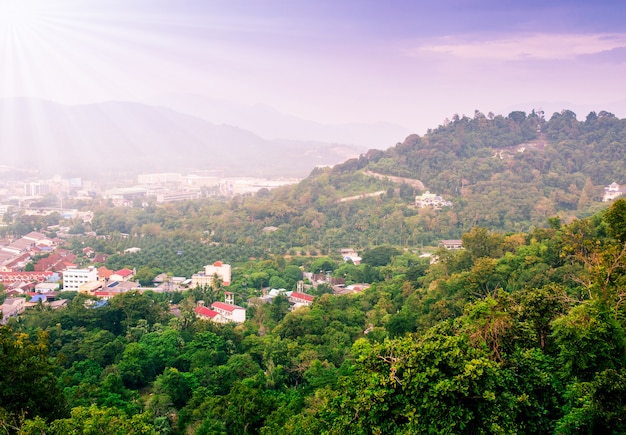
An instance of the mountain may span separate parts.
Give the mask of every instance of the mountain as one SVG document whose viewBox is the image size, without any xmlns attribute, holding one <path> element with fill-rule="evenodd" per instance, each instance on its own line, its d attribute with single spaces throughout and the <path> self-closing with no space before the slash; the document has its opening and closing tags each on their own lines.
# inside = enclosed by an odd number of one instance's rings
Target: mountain
<svg viewBox="0 0 626 435">
<path fill-rule="evenodd" d="M 249 130 L 266 139 L 285 139 L 349 144 L 367 148 L 385 149 L 393 145 L 413 132 L 402 126 L 385 122 L 365 123 L 324 124 L 285 114 L 271 107 L 262 104 L 246 105 L 190 94 L 171 94 L 150 98 L 146 103 L 170 108 L 180 112 L 190 114 L 214 123 L 233 125 Z"/>
<path fill-rule="evenodd" d="M 605 186 L 615 182 L 626 191 L 626 121 L 604 111 L 590 113 L 580 122 L 572 111 L 563 110 L 546 119 L 538 113 L 512 112 L 508 115 L 486 116 L 478 112 L 473 118 L 456 116 L 447 124 L 431 130 L 425 136 L 411 135 L 403 142 L 384 151 L 373 150 L 331 168 L 316 170 L 298 184 L 273 191 L 271 196 L 248 199 L 242 208 L 221 211 L 220 221 L 212 222 L 216 241 L 226 243 L 249 234 L 261 234 L 264 227 L 274 227 L 282 229 L 272 234 L 272 252 L 287 252 L 296 248 L 309 252 L 334 252 L 343 247 L 365 248 L 386 243 L 408 247 L 437 244 L 438 240 L 459 238 L 464 233 L 477 226 L 500 232 L 517 233 L 545 227 L 550 223 L 567 222 L 591 215 L 606 207 L 603 197 Z M 415 198 L 427 191 L 442 198 L 441 204 L 453 203 L 440 209 L 416 207 Z M 238 218 L 241 226 L 231 225 Z"/>
<path fill-rule="evenodd" d="M 314 141 L 280 140 L 266 140 L 244 129 L 227 125 L 218 125 L 196 117 L 169 109 L 130 102 L 111 102 L 72 106 L 34 99 L 12 99 L 0 101 L 0 145 L 3 165 L 39 170 L 46 174 L 58 173 L 79 176 L 193 169 L 218 169 L 229 175 L 274 176 L 305 176 L 317 165 L 331 165 L 358 155 L 366 149 L 355 146 Z"/>
</svg>

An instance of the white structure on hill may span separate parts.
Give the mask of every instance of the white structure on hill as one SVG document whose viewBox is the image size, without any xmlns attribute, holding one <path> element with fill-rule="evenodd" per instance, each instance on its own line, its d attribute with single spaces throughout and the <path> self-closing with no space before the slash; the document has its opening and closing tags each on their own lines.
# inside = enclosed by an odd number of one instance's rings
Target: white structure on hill
<svg viewBox="0 0 626 435">
<path fill-rule="evenodd" d="M 603 202 L 609 202 L 622 195 L 626 192 L 626 188 L 624 188 L 615 182 L 614 182 L 604 188 L 605 192 L 603 198 Z"/>
<path fill-rule="evenodd" d="M 441 196 L 426 191 L 423 195 L 417 195 L 415 198 L 415 205 L 420 208 L 432 208 L 438 210 L 444 207 L 452 207 L 453 203 L 449 201 L 444 200 Z"/>
</svg>

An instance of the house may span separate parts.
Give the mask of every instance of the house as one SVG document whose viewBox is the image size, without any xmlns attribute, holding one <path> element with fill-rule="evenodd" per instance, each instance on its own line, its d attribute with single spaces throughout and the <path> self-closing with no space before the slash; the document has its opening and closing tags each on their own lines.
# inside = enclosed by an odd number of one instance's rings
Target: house
<svg viewBox="0 0 626 435">
<path fill-rule="evenodd" d="M 98 279 L 102 281 L 108 281 L 114 272 L 106 267 L 107 266 L 102 266 L 97 268 L 97 271 Z"/>
<path fill-rule="evenodd" d="M 26 298 L 22 297 L 8 297 L 0 307 L 0 309 L 2 312 L 2 318 L 1 323 L 6 324 L 9 318 L 16 316 L 20 314 L 24 311 L 26 302 Z"/>
<path fill-rule="evenodd" d="M 96 291 L 97 291 L 101 290 L 103 286 L 103 282 L 98 280 L 96 281 L 91 281 L 80 285 L 78 291 L 79 293 L 83 293 L 91 295 L 94 295 Z"/>
<path fill-rule="evenodd" d="M 55 274 L 49 271 L 44 272 L 0 272 L 0 283 L 30 282 L 40 282 L 49 281 Z"/>
<path fill-rule="evenodd" d="M 35 292 L 40 293 L 49 293 L 58 291 L 60 287 L 59 283 L 47 282 L 43 283 L 40 283 L 36 284 L 35 288 Z"/>
<path fill-rule="evenodd" d="M 462 240 L 440 240 L 439 243 L 439 247 L 445 248 L 451 250 L 461 249 L 463 248 L 463 244 Z"/>
<path fill-rule="evenodd" d="M 198 301 L 198 305 L 195 309 L 196 316 L 203 320 L 209 320 L 214 321 L 217 323 L 224 323 L 220 313 L 209 308 L 204 306 L 204 301 Z"/>
<path fill-rule="evenodd" d="M 444 207 L 453 207 L 453 202 L 444 200 L 441 196 L 426 191 L 424 194 L 415 197 L 415 205 L 419 208 L 431 208 L 437 210 L 439 210 Z"/>
<path fill-rule="evenodd" d="M 234 295 L 230 292 L 225 292 L 225 302 L 216 301 L 211 304 L 211 310 L 219 314 L 214 316 L 209 312 L 203 310 L 203 313 L 208 316 L 212 316 L 211 320 L 218 323 L 227 323 L 231 322 L 238 323 L 243 323 L 246 319 L 246 309 L 234 304 Z"/>
<path fill-rule="evenodd" d="M 609 202 L 622 195 L 626 193 L 626 187 L 621 186 L 615 182 L 614 182 L 604 188 L 605 191 L 603 197 L 603 202 Z"/>
<path fill-rule="evenodd" d="M 361 261 L 361 259 L 355 249 L 350 248 L 344 248 L 346 249 L 341 249 L 340 253 L 345 262 L 351 261 L 355 265 L 359 265 Z"/>
<path fill-rule="evenodd" d="M 217 301 L 211 305 L 211 309 L 215 311 L 221 315 L 219 323 L 229 323 L 227 322 L 241 323 L 245 322 L 246 316 L 246 309 L 239 306 Z"/>
<path fill-rule="evenodd" d="M 130 281 L 134 275 L 135 271 L 125 268 L 114 272 L 109 276 L 109 280 L 114 281 Z"/>
<path fill-rule="evenodd" d="M 191 282 L 192 287 L 207 285 L 212 286 L 215 275 L 221 280 L 223 285 L 226 286 L 230 285 L 231 279 L 231 266 L 220 261 L 217 261 L 210 265 L 205 266 L 204 271 L 196 274 L 192 275 Z"/>
<path fill-rule="evenodd" d="M 289 297 L 289 301 L 291 305 L 291 310 L 296 309 L 303 306 L 310 306 L 314 300 L 314 296 L 305 293 L 297 292 L 292 292 Z"/>
</svg>

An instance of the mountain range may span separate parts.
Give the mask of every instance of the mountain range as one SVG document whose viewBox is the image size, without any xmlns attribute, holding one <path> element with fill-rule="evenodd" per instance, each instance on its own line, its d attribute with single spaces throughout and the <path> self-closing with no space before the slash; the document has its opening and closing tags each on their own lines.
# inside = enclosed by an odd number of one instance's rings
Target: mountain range
<svg viewBox="0 0 626 435">
<path fill-rule="evenodd" d="M 305 177 L 314 167 L 332 165 L 357 156 L 366 150 L 371 141 L 360 140 L 355 130 L 365 139 L 376 128 L 372 125 L 370 133 L 364 126 L 328 126 L 302 121 L 300 125 L 317 126 L 322 133 L 294 136 L 288 132 L 298 130 L 298 119 L 286 117 L 266 108 L 249 109 L 247 116 L 239 119 L 257 120 L 246 124 L 266 135 L 266 139 L 245 128 L 226 124 L 225 120 L 236 122 L 234 112 L 213 122 L 208 119 L 217 112 L 206 111 L 202 117 L 160 106 L 130 102 L 106 102 L 84 105 L 66 105 L 37 99 L 7 99 L 0 101 L 0 147 L 2 154 L 0 164 L 24 169 L 37 170 L 43 175 L 61 174 L 71 176 L 106 176 L 155 171 L 220 170 L 225 174 L 273 177 L 281 176 Z M 282 123 L 286 127 L 280 135 L 267 139 L 270 126 Z M 379 148 L 385 148 L 402 139 L 405 130 L 397 128 L 398 138 L 379 144 Z M 254 113 L 266 112 L 272 115 L 263 117 Z"/>
</svg>

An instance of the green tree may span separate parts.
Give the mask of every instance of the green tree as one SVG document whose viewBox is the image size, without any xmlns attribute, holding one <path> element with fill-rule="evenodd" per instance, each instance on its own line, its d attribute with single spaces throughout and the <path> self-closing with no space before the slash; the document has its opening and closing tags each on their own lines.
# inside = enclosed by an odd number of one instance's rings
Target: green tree
<svg viewBox="0 0 626 435">
<path fill-rule="evenodd" d="M 61 392 L 57 385 L 54 372 L 56 367 L 49 355 L 48 346 L 48 334 L 41 332 L 33 339 L 27 334 L 15 332 L 7 326 L 0 326 L 0 383 L 0 409 L 11 418 L 16 418 L 24 414 L 30 417 L 40 416 L 45 419 L 51 419 L 65 416 L 65 401 Z"/>
</svg>

